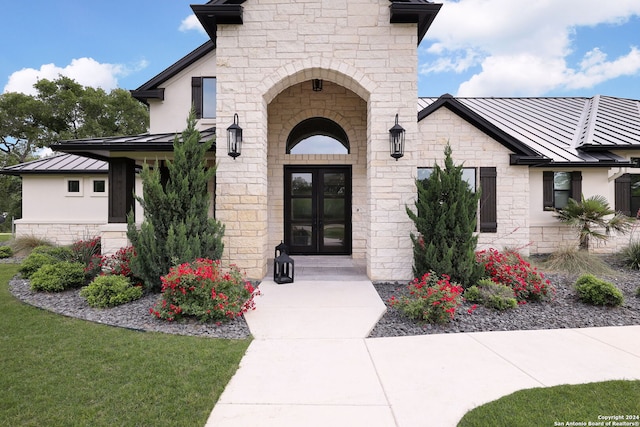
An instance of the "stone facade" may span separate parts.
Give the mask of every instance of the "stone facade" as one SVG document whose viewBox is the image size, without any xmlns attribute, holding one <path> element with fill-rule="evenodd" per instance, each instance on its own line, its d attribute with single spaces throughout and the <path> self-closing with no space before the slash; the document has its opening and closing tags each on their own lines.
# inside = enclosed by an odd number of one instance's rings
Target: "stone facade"
<svg viewBox="0 0 640 427">
<path fill-rule="evenodd" d="M 48 240 L 57 245 L 68 245 L 80 240 L 88 240 L 101 235 L 101 227 L 105 224 L 101 222 L 85 222 L 76 220 L 67 222 L 61 221 L 36 221 L 20 220 L 16 224 L 16 238 L 34 236 Z"/>
<path fill-rule="evenodd" d="M 520 248 L 524 254 L 528 253 L 531 236 L 529 234 L 529 168 L 525 166 L 511 166 L 509 159 L 511 151 L 446 108 L 441 108 L 418 123 L 421 136 L 419 155 L 419 167 L 431 167 L 436 162 L 442 167 L 444 162 L 444 148 L 447 143 L 451 144 L 453 163 L 475 168 L 486 167 L 496 167 L 497 177 L 497 233 L 480 233 L 478 241 L 479 249 L 491 247 L 501 248 L 505 247 Z"/>
<path fill-rule="evenodd" d="M 366 257 L 370 279 L 408 279 L 411 270 L 410 261 L 409 221 L 388 210 L 389 205 L 402 206 L 414 197 L 412 168 L 416 165 L 412 153 L 407 153 L 403 162 L 396 163 L 389 155 L 388 131 L 398 113 L 408 141 L 416 140 L 415 104 L 417 97 L 417 33 L 415 24 L 390 24 L 389 3 L 372 0 L 343 1 L 339 0 L 287 1 L 255 0 L 244 5 L 243 25 L 222 25 L 218 27 L 216 63 L 218 84 L 217 117 L 218 141 L 226 141 L 225 130 L 237 112 L 244 134 L 243 154 L 235 161 L 228 157 L 224 144 L 218 144 L 217 216 L 226 226 L 224 259 L 238 264 L 247 271 L 249 277 L 260 278 L 264 276 L 274 243 L 282 238 L 274 221 L 270 226 L 269 215 L 280 202 L 269 197 L 283 181 L 278 179 L 283 164 L 268 155 L 277 150 L 283 135 L 288 134 L 296 116 L 302 118 L 316 107 L 303 105 L 308 100 L 301 96 L 297 107 L 287 121 L 270 117 L 270 113 L 284 115 L 276 108 L 290 92 L 314 79 L 323 79 L 329 88 L 346 93 L 359 105 L 355 117 L 344 116 L 341 123 L 345 129 L 355 129 L 358 154 L 346 161 L 354 165 L 354 184 L 365 188 L 362 198 L 353 204 L 362 207 L 354 213 L 356 256 Z M 333 106 L 326 112 L 335 117 L 343 112 Z M 361 185 L 366 172 L 366 185 Z"/>
</svg>

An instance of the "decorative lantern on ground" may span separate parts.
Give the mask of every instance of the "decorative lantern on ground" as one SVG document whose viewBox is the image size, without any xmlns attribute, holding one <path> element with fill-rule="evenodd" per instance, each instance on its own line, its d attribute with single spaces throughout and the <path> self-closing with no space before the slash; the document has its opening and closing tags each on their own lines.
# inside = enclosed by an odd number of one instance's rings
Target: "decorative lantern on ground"
<svg viewBox="0 0 640 427">
<path fill-rule="evenodd" d="M 275 249 L 274 268 L 274 282 L 279 284 L 294 283 L 294 261 L 288 254 L 288 247 L 281 242 Z"/>
<path fill-rule="evenodd" d="M 283 241 L 280 241 L 282 242 L 275 247 L 274 259 L 278 257 L 280 255 L 284 253 L 288 254 L 289 252 L 288 246 L 283 243 Z"/>
</svg>

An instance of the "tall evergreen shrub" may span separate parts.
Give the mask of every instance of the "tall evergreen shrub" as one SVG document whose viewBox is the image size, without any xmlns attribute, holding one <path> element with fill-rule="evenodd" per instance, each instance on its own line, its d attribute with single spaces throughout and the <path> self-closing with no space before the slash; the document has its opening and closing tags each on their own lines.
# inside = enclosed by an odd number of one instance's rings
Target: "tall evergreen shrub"
<svg viewBox="0 0 640 427">
<path fill-rule="evenodd" d="M 207 168 L 205 155 L 212 145 L 213 141 L 201 142 L 201 136 L 196 127 L 196 120 L 192 110 L 187 121 L 187 127 L 179 138 L 177 134 L 173 143 L 174 161 L 167 161 L 168 175 L 168 182 L 163 186 L 158 164 L 152 169 L 148 165 L 144 166 L 141 175 L 143 183 L 143 197 L 135 196 L 144 209 L 145 219 L 138 231 L 132 213 L 128 218 L 128 236 L 137 253 L 131 263 L 135 275 L 143 280 L 148 288 L 159 291 L 161 276 L 167 274 L 172 266 L 202 258 L 218 259 L 222 256 L 224 226 L 208 215 L 209 207 L 209 194 L 206 186 L 215 174 L 215 168 Z"/>
<path fill-rule="evenodd" d="M 476 214 L 480 195 L 462 177 L 462 165 L 453 165 L 451 146 L 447 144 L 444 151 L 445 155 L 444 170 L 436 163 L 430 176 L 426 179 L 416 181 L 418 197 L 415 203 L 416 213 L 406 207 L 407 214 L 415 224 L 417 235 L 412 233 L 414 263 L 413 272 L 415 277 L 421 277 L 429 271 L 434 271 L 439 275 L 446 274 L 450 276 L 452 281 L 459 283 L 465 287 L 473 285 L 482 276 L 482 266 L 476 262 L 475 253 L 478 236 L 473 234 L 476 227 Z"/>
</svg>

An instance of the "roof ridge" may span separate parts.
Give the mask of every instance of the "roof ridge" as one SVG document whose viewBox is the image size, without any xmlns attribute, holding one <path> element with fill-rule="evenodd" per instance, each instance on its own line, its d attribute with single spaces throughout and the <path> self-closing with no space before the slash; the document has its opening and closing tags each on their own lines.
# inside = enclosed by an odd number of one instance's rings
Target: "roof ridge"
<svg viewBox="0 0 640 427">
<path fill-rule="evenodd" d="M 587 144 L 592 141 L 595 130 L 600 102 L 600 95 L 596 95 L 590 99 L 588 110 L 581 118 L 582 130 L 576 139 L 576 145 L 572 148 L 579 148 Z"/>
</svg>

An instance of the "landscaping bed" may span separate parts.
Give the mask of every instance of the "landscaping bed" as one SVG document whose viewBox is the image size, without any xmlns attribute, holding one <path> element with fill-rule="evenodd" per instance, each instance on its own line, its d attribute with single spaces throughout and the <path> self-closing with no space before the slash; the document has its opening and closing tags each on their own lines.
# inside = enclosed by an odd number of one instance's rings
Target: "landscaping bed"
<svg viewBox="0 0 640 427">
<path fill-rule="evenodd" d="M 397 296 L 406 292 L 406 284 L 398 283 L 376 283 L 375 287 L 388 309 L 386 313 L 371 332 L 370 337 L 405 336 L 444 333 L 572 328 L 636 325 L 640 325 L 640 297 L 636 297 L 636 291 L 640 284 L 640 272 L 625 269 L 616 265 L 614 260 L 609 260 L 609 265 L 614 269 L 615 275 L 602 277 L 615 284 L 623 293 L 625 298 L 624 305 L 617 307 L 595 306 L 583 303 L 578 299 L 574 286 L 578 275 L 551 273 L 545 275 L 556 288 L 555 298 L 548 302 L 530 302 L 510 310 L 500 311 L 482 306 L 472 309 L 473 305 L 465 301 L 456 311 L 455 317 L 451 322 L 444 324 L 425 324 L 408 319 L 397 310 L 390 307 L 388 301 L 393 295 Z"/>
</svg>

